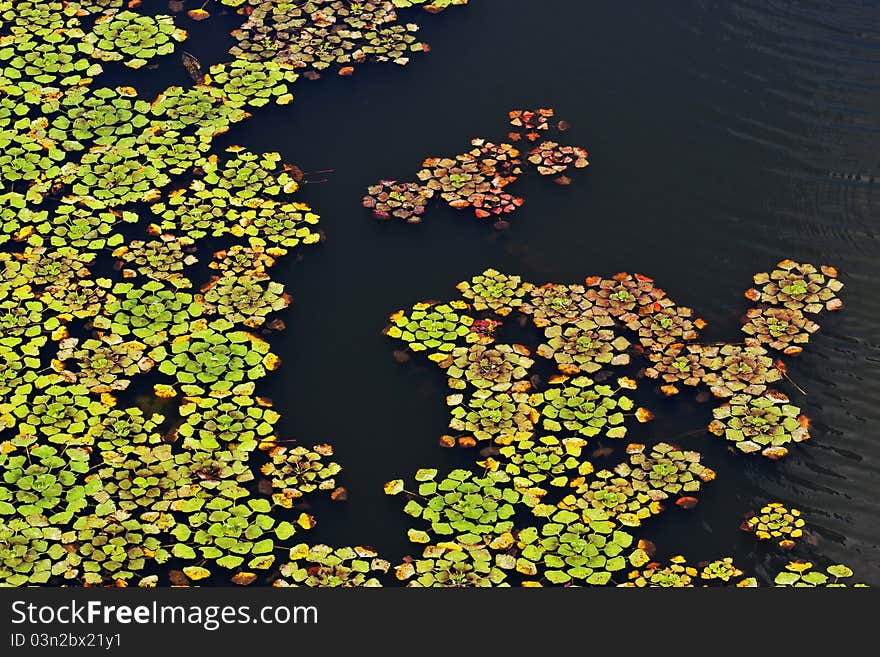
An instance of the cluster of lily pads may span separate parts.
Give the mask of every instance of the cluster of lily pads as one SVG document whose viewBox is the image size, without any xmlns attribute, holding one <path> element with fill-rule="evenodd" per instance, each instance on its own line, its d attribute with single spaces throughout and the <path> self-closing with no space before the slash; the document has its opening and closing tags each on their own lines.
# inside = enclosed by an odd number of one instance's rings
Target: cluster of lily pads
<svg viewBox="0 0 880 657">
<path fill-rule="evenodd" d="M 568 431 L 570 436 L 620 438 L 626 435 L 625 417 L 647 422 L 651 412 L 634 408 L 633 402 L 619 391 L 636 388 L 635 379 L 620 376 L 615 387 L 602 383 L 613 369 L 644 363 L 639 376 L 660 381 L 659 391 L 668 396 L 678 394 L 683 387 L 703 387 L 724 401 L 715 411 L 709 430 L 745 453 L 757 452 L 774 460 L 788 453 L 787 445 L 809 439 L 809 421 L 786 395 L 768 386 L 785 378 L 785 366 L 767 351 L 781 345 L 749 337 L 741 344 L 708 344 L 699 342 L 699 333 L 707 324 L 689 308 L 676 304 L 652 279 L 638 274 L 620 273 L 610 278 L 588 277 L 580 284 L 535 284 L 490 268 L 457 286 L 462 298 L 442 303 L 424 302 L 393 314 L 386 335 L 404 342 L 412 351 L 422 353 L 446 371 L 451 393 L 446 400 L 453 409 L 450 427 L 465 438 L 464 442 L 530 438 L 535 431 L 553 435 Z M 833 269 L 783 261 L 772 274 L 759 274 L 754 279 L 765 287 L 747 294 L 760 303 L 748 312 L 744 331 L 759 335 L 755 317 L 773 317 L 771 302 L 789 303 L 784 312 L 840 308 L 836 293 L 841 287 Z M 530 322 L 544 334 L 537 348 L 497 342 L 495 335 L 504 322 Z M 538 358 L 551 361 L 560 372 L 536 390 L 534 366 Z M 546 123 L 547 116 L 524 114 L 514 119 L 538 132 Z M 812 330 L 799 336 L 801 344 Z M 795 353 L 785 347 L 783 356 Z"/>
<path fill-rule="evenodd" d="M 660 501 L 674 496 L 679 507 L 690 508 L 703 483 L 714 480 L 714 473 L 700 463 L 700 455 L 662 442 L 648 452 L 644 445 L 628 445 L 629 462 L 618 464 L 613 474 L 604 470 L 596 473 L 593 464 L 582 456 L 585 439 L 547 437 L 512 442 L 476 464 L 482 472 L 458 468 L 440 480 L 437 469 L 418 470 L 412 490 L 401 479 L 388 482 L 385 493 L 409 497 L 403 511 L 420 522 L 407 533 L 412 543 L 429 545 L 424 552 L 434 554 L 438 548 L 455 549 L 456 559 L 467 565 L 467 582 L 456 585 L 509 585 L 512 579 L 525 586 L 572 584 L 601 585 L 626 582 L 627 570 L 648 565 L 653 548 L 647 541 L 637 540 L 627 528 L 638 527 L 643 520 L 663 511 Z M 452 586 L 448 559 L 441 564 L 444 570 L 437 572 L 438 562 L 411 559 L 397 570 L 398 578 L 414 586 Z M 529 514 L 538 524 L 523 527 Z"/>
<path fill-rule="evenodd" d="M 281 577 L 274 582 L 274 586 L 339 587 L 377 587 L 382 585 L 376 576 L 387 572 L 390 566 L 388 561 L 380 558 L 374 549 L 362 546 L 335 548 L 322 544 L 311 546 L 300 544 L 289 550 L 289 561 L 279 568 Z"/>
<path fill-rule="evenodd" d="M 103 13 L 95 21 L 91 30 L 84 37 L 83 44 L 87 45 L 87 51 L 92 57 L 105 61 L 123 61 L 126 66 L 137 68 L 144 66 L 151 58 L 172 53 L 175 48 L 175 42 L 183 41 L 186 37 L 186 31 L 176 27 L 173 18 L 167 15 L 149 16 L 127 11 L 116 13 Z"/>
<path fill-rule="evenodd" d="M 654 562 L 646 564 L 644 568 L 629 572 L 627 582 L 618 585 L 622 587 L 636 587 L 689 588 L 699 586 L 733 586 L 743 588 L 758 587 L 757 579 L 753 577 L 742 578 L 743 572 L 733 562 L 731 556 L 702 564 L 690 565 L 682 555 L 675 555 L 669 559 L 668 563 Z"/>
<path fill-rule="evenodd" d="M 399 218 L 410 223 L 418 223 L 432 199 L 439 198 L 451 207 L 459 209 L 472 208 L 477 218 L 492 218 L 500 229 L 507 226 L 503 218 L 523 205 L 525 199 L 510 194 L 506 188 L 523 174 L 523 166 L 533 165 L 541 176 L 554 175 L 557 183 L 565 185 L 572 181 L 565 173 L 571 168 L 585 168 L 588 164 L 588 152 L 581 147 L 562 145 L 548 138 L 524 154 L 512 144 L 505 142 L 497 144 L 482 138 L 473 138 L 469 151 L 449 157 L 432 157 L 424 160 L 415 181 L 382 180 L 368 189 L 362 203 L 379 219 Z M 552 108 L 533 111 L 518 110 L 509 112 L 511 124 L 519 130 L 510 132 L 508 137 L 512 142 L 524 139 L 533 141 L 551 128 Z M 554 124 L 556 130 L 568 129 L 568 123 L 561 121 Z"/>
<path fill-rule="evenodd" d="M 346 498 L 329 445 L 291 445 L 275 436 L 279 416 L 255 386 L 281 363 L 257 331 L 282 330 L 284 322 L 274 316 L 291 302 L 283 286 L 270 277 L 271 267 L 293 248 L 319 242 L 318 216 L 295 196 L 302 174 L 274 153 L 252 153 L 236 145 L 218 153 L 211 142 L 263 105 L 288 105 L 299 71 L 310 77 L 333 64 L 349 75 L 353 63 L 370 60 L 406 63 L 409 53 L 428 49 L 415 39 L 416 25 L 396 22 L 395 9 L 422 4 L 431 13 L 466 0 L 291 4 L 273 1 L 220 0 L 216 3 L 169 2 L 169 15 L 139 12 L 139 3 L 80 0 L 73 2 L 0 2 L 0 183 L 0 269 L 0 584 L 80 583 L 154 586 L 167 578 L 179 585 L 224 574 L 237 584 L 251 584 L 261 571 L 280 584 L 328 585 L 336 578 L 357 583 L 368 548 L 292 548 L 287 565 L 272 572 L 278 545 L 316 524 L 306 509 L 310 495 Z M 108 61 L 139 69 L 175 52 L 188 35 L 173 14 L 185 12 L 194 20 L 206 19 L 219 4 L 238 9 L 242 18 L 231 60 L 203 66 L 192 54 L 181 53 L 194 85 L 169 87 L 151 100 L 130 86 L 108 87 L 100 75 Z M 149 372 L 160 414 L 143 412 L 133 379 Z M 198 253 L 199 241 L 208 236 L 223 243 L 213 255 Z M 142 574 L 174 559 L 181 565 L 159 576 Z M 319 576 L 311 564 L 302 578 L 301 561 L 332 569 L 335 575 Z M 200 280 L 199 259 L 214 273 L 209 281 Z M 366 569 L 388 570 L 375 557 Z M 115 261 L 114 273 L 104 267 L 106 253 Z"/>
<path fill-rule="evenodd" d="M 759 541 L 774 539 L 783 550 L 793 550 L 797 541 L 805 535 L 804 528 L 806 524 L 799 509 L 788 508 L 779 502 L 769 502 L 756 513 L 750 513 L 740 527 L 745 531 L 752 532 Z M 845 587 L 850 586 L 845 581 L 855 573 L 845 564 L 833 564 L 826 567 L 825 571 L 813 570 L 815 564 L 801 560 L 792 560 L 773 577 L 773 584 L 778 587 Z M 853 587 L 865 587 L 860 583 L 852 583 Z"/>
<path fill-rule="evenodd" d="M 804 535 L 803 529 L 805 522 L 799 510 L 793 508 L 789 509 L 779 502 L 771 502 L 764 506 L 756 513 L 747 518 L 741 526 L 743 530 L 753 532 L 758 540 L 774 540 L 778 542 L 779 546 L 785 549 L 792 549 L 795 545 L 795 541 Z"/>
<path fill-rule="evenodd" d="M 843 564 L 835 564 L 827 566 L 823 571 L 814 569 L 814 563 L 801 561 L 792 561 L 787 564 L 785 569 L 776 574 L 774 581 L 775 586 L 782 587 L 846 587 L 851 586 L 844 581 L 853 576 L 853 571 L 847 566 Z M 853 587 L 864 587 L 864 584 L 854 583 Z"/>
<path fill-rule="evenodd" d="M 760 451 L 769 458 L 777 458 L 787 453 L 786 444 L 803 442 L 809 438 L 809 420 L 801 414 L 799 408 L 791 404 L 787 396 L 777 391 L 770 391 L 760 396 L 738 394 L 713 411 L 714 419 L 708 427 L 711 432 L 732 442 L 741 452 L 748 453 Z"/>
<path fill-rule="evenodd" d="M 732 352 L 729 346 L 722 347 L 717 356 L 702 348 L 701 359 L 722 357 L 720 368 L 728 372 L 735 368 L 735 386 L 710 375 L 707 381 L 716 395 L 730 399 L 714 411 L 714 419 L 709 428 L 711 432 L 730 441 L 741 451 L 747 453 L 760 452 L 763 456 L 775 460 L 786 456 L 789 445 L 809 439 L 809 421 L 786 395 L 766 386 L 785 377 L 785 367 L 781 360 L 771 365 L 770 350 L 789 356 L 798 355 L 819 327 L 810 317 L 821 312 L 839 310 L 843 304 L 838 295 L 843 286 L 836 268 L 825 265 L 819 267 L 786 259 L 778 263 L 773 271 L 756 274 L 753 279 L 756 287 L 746 290 L 745 297 L 756 304 L 748 309 L 742 329 L 746 336 L 743 346 Z"/>
<path fill-rule="evenodd" d="M 338 0 L 311 0 L 299 4 L 267 0 L 217 0 L 218 4 L 233 8 L 246 19 L 232 34 L 237 42 L 229 51 L 236 59 L 263 64 L 270 63 L 303 71 L 305 76 L 316 80 L 321 72 L 334 67 L 339 75 L 352 75 L 356 65 L 366 62 L 392 62 L 399 65 L 407 64 L 412 53 L 429 51 L 429 45 L 417 41 L 418 24 L 398 22 L 396 10 L 421 5 L 429 12 L 436 13 L 450 6 L 467 4 L 467 0 L 366 0 L 359 2 L 349 2 Z M 206 3 L 199 3 L 187 12 L 190 18 L 198 21 L 210 18 L 212 10 Z"/>
<path fill-rule="evenodd" d="M 284 327 L 273 315 L 290 304 L 283 285 L 270 279 L 270 268 L 292 248 L 318 242 L 317 215 L 296 199 L 296 173 L 275 153 L 252 153 L 238 146 L 213 153 L 212 140 L 268 102 L 287 104 L 296 72 L 279 64 L 236 59 L 211 66 L 196 86 L 168 88 L 151 102 L 130 87 L 101 86 L 102 63 L 117 61 L 136 69 L 172 52 L 186 36 L 174 17 L 142 14 L 112 2 L 36 2 L 0 3 L 3 34 L 0 55 L 0 246 L 0 521 L 0 585 L 58 584 L 117 585 L 197 582 L 216 575 L 247 585 L 262 575 L 279 577 L 276 549 L 317 522 L 306 510 L 309 497 L 345 498 L 330 445 L 292 445 L 275 435 L 279 415 L 255 385 L 281 364 L 268 343 L 253 331 Z M 135 377 L 149 373 L 159 413 L 143 411 Z M 223 248 L 212 255 L 196 252 L 203 237 L 223 240 Z M 199 282 L 198 260 L 206 261 L 214 277 Z M 171 179 L 185 180 L 181 189 L 169 189 Z M 109 256 L 116 269 L 97 264 Z M 316 548 L 311 557 L 330 563 Z M 295 552 L 283 575 L 291 576 Z"/>
<path fill-rule="evenodd" d="M 786 443 L 808 439 L 808 422 L 783 394 L 766 388 L 785 374 L 758 341 L 740 345 L 705 345 L 697 341 L 705 322 L 674 301 L 648 277 L 621 273 L 611 278 L 587 277 L 582 284 L 537 284 L 491 269 L 458 284 L 461 299 L 420 303 L 393 314 L 385 333 L 435 364 L 446 374 L 451 434 L 441 437 L 441 446 L 483 447 L 473 468 L 458 468 L 443 476 L 435 469 L 418 469 L 412 485 L 399 478 L 386 483 L 385 493 L 406 497 L 404 512 L 413 518 L 408 540 L 423 547 L 421 557 L 411 556 L 395 569 L 396 578 L 409 586 L 616 585 L 628 587 L 759 586 L 756 576 L 745 576 L 730 557 L 690 565 L 682 555 L 665 562 L 652 561 L 654 546 L 634 533 L 671 504 L 685 511 L 697 505 L 704 485 L 715 480 L 715 472 L 704 464 L 700 453 L 663 441 L 650 445 L 632 443 L 625 447 L 626 460 L 601 468 L 585 456 L 584 448 L 595 442 L 608 446 L 654 416 L 647 408 L 637 408 L 627 394 L 639 387 L 636 378 L 663 378 L 662 394 L 677 394 L 679 385 L 702 386 L 724 400 L 710 429 L 746 452 L 761 450 L 770 457 Z M 748 519 L 742 527 L 791 549 L 804 524 L 798 513 L 775 502 Z M 826 266 L 821 277 L 808 265 L 780 264 L 780 271 L 807 272 L 805 292 L 779 272 L 768 277 L 810 305 L 814 294 L 834 309 L 839 285 Z M 546 340 L 536 348 L 501 341 L 505 323 L 519 328 L 530 321 Z M 538 138 L 547 125 L 548 114 L 524 113 L 511 117 Z M 538 366 L 542 359 L 560 372 L 545 378 Z M 835 584 L 836 578 L 811 574 L 809 582 Z M 776 586 L 793 580 L 794 566 L 777 578 Z M 762 291 L 768 304 L 780 294 L 773 286 Z M 639 360 L 643 365 L 633 378 L 624 374 Z M 845 573 L 846 566 L 830 566 L 829 572 Z M 614 448 L 600 448 L 592 453 L 601 457 Z"/>
</svg>

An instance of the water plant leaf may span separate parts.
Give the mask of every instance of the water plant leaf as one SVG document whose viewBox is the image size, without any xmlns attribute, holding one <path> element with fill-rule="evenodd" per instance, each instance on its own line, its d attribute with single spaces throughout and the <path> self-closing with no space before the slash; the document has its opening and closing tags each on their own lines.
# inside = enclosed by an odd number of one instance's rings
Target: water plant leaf
<svg viewBox="0 0 880 657">
<path fill-rule="evenodd" d="M 211 573 L 209 569 L 197 566 L 185 566 L 183 569 L 184 574 L 192 581 L 196 581 L 210 577 Z"/>
<path fill-rule="evenodd" d="M 387 482 L 384 486 L 384 490 L 385 494 L 390 495 L 396 495 L 404 490 L 404 483 L 402 479 L 397 479 Z"/>
</svg>

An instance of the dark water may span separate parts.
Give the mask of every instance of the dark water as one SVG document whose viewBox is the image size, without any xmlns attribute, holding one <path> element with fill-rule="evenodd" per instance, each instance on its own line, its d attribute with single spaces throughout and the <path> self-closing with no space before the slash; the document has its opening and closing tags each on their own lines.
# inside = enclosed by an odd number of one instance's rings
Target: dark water
<svg viewBox="0 0 880 657">
<path fill-rule="evenodd" d="M 286 334 L 273 340 L 285 366 L 265 387 L 283 413 L 282 437 L 335 443 L 351 500 L 321 509 L 313 540 L 374 545 L 394 559 L 410 550 L 401 500 L 383 496 L 382 483 L 428 466 L 447 468 L 471 456 L 444 450 L 436 444 L 448 421 L 442 376 L 429 364 L 393 362 L 394 343 L 380 334 L 389 313 L 425 298 L 452 299 L 455 283 L 492 266 L 537 282 L 576 282 L 588 275 L 635 271 L 650 275 L 680 304 L 692 306 L 710 323 L 707 338 L 736 339 L 750 277 L 785 257 L 837 265 L 846 284 L 844 311 L 819 318 L 824 327 L 801 357 L 788 360 L 789 373 L 808 394 L 782 386 L 814 421 L 813 439 L 776 464 L 727 452 L 721 440 L 696 432 L 710 420 L 711 404 L 697 404 L 690 394 L 673 401 L 650 398 L 658 420 L 631 431 L 631 438 L 649 442 L 668 438 L 701 452 L 720 477 L 705 488 L 698 508 L 688 513 L 674 507 L 644 526 L 644 534 L 658 543 L 659 557 L 682 552 L 693 562 L 733 554 L 750 571 L 778 567 L 780 557 L 737 529 L 743 514 L 773 499 L 802 509 L 816 533 L 816 545 L 800 546 L 795 555 L 849 563 L 865 582 L 880 585 L 879 378 L 880 330 L 877 199 L 880 61 L 880 5 L 876 2 L 658 2 L 592 3 L 561 1 L 473 0 L 470 6 L 435 16 L 414 13 L 433 51 L 402 69 L 388 64 L 362 67 L 353 78 L 298 82 L 296 103 L 286 108 L 261 111 L 225 139 L 258 150 L 277 150 L 307 171 L 334 169 L 328 183 L 306 186 L 303 197 L 320 212 L 327 242 L 279 265 L 275 272 L 294 296 Z M 516 192 L 528 200 L 502 235 L 467 214 L 434 205 L 420 226 L 376 222 L 359 204 L 366 186 L 381 178 L 410 179 L 425 156 L 460 153 L 473 135 L 502 139 L 508 109 L 551 106 L 574 126 L 565 140 L 589 148 L 592 165 L 567 189 L 530 176 L 517 183 Z M 225 42 L 204 37 L 207 23 L 197 29 L 192 47 L 205 62 Z"/>
</svg>

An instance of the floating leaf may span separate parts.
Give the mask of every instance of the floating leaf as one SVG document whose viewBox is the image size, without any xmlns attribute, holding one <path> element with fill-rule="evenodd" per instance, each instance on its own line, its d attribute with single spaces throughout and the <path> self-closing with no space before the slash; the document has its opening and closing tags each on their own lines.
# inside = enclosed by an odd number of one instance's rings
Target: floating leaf
<svg viewBox="0 0 880 657">
<path fill-rule="evenodd" d="M 187 15 L 192 19 L 196 21 L 201 21 L 210 18 L 210 14 L 207 10 L 200 8 L 195 9 L 187 10 Z"/>
<path fill-rule="evenodd" d="M 211 576 L 210 570 L 205 568 L 196 566 L 187 566 L 182 569 L 184 573 L 191 581 L 197 581 Z"/>
</svg>

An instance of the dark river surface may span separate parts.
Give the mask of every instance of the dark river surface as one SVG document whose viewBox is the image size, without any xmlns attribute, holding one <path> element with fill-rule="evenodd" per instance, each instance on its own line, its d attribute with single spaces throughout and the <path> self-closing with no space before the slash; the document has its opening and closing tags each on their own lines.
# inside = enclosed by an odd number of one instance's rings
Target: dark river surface
<svg viewBox="0 0 880 657">
<path fill-rule="evenodd" d="M 647 396 L 658 420 L 632 429 L 629 438 L 650 443 L 665 439 L 699 451 L 718 474 L 692 512 L 671 508 L 641 528 L 658 546 L 658 558 L 683 553 L 692 563 L 731 554 L 744 569 L 766 574 L 786 559 L 738 529 L 743 515 L 771 499 L 802 509 L 816 539 L 796 549 L 795 556 L 850 564 L 862 581 L 880 586 L 880 379 L 880 266 L 880 220 L 877 210 L 880 55 L 880 3 L 851 1 L 609 2 L 476 0 L 436 16 L 411 11 L 432 51 L 405 66 L 368 65 L 344 80 L 332 74 L 295 84 L 296 102 L 284 108 L 263 109 L 222 139 L 255 150 L 276 150 L 306 171 L 333 169 L 326 183 L 305 186 L 302 196 L 321 214 L 325 243 L 283 260 L 274 270 L 295 300 L 283 316 L 289 329 L 272 340 L 285 365 L 263 388 L 284 415 L 280 437 L 334 443 L 350 499 L 316 508 L 319 524 L 308 540 L 376 546 L 392 560 L 418 549 L 408 543 L 401 499 L 385 497 L 381 484 L 422 467 L 450 468 L 474 458 L 437 445 L 448 421 L 443 377 L 433 365 L 417 360 L 398 365 L 391 356 L 397 344 L 380 334 L 390 313 L 424 299 L 454 299 L 454 284 L 492 266 L 536 282 L 579 282 L 585 277 L 633 270 L 650 276 L 680 304 L 691 306 L 710 323 L 705 338 L 737 341 L 751 275 L 787 258 L 837 266 L 845 283 L 843 311 L 819 316 L 822 329 L 800 357 L 787 359 L 790 375 L 808 394 L 780 385 L 813 421 L 812 438 L 777 463 L 729 452 L 722 441 L 698 430 L 711 420 L 711 403 L 698 404 L 690 393 L 669 401 Z M 568 188 L 528 175 L 512 188 L 527 199 L 503 234 L 465 212 L 434 205 L 419 226 L 377 221 L 360 204 L 365 188 L 381 178 L 412 179 L 423 157 L 463 152 L 472 136 L 503 139 L 508 109 L 550 107 L 573 125 L 564 141 L 588 148 L 592 164 Z M 205 62 L 218 61 L 229 43 L 219 18 L 191 27 L 190 49 Z M 610 463 L 623 457 L 617 442 Z"/>
</svg>

